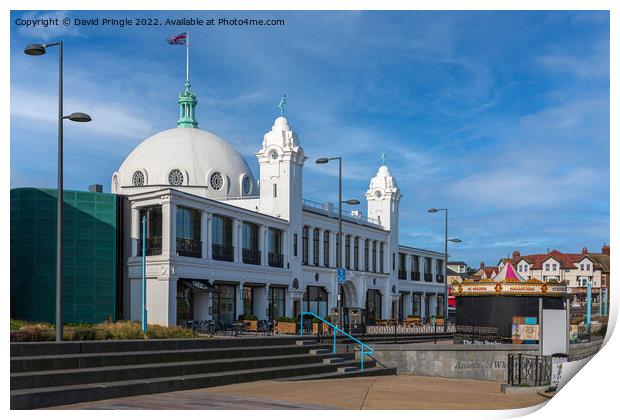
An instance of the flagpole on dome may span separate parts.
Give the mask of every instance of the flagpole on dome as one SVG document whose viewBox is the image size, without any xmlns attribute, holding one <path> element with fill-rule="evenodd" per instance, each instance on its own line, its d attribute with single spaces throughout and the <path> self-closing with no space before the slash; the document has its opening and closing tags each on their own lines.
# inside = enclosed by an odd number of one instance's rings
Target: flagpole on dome
<svg viewBox="0 0 620 420">
<path fill-rule="evenodd" d="M 186 82 L 190 83 L 189 82 L 189 31 L 187 31 L 186 34 L 186 78 Z"/>
</svg>

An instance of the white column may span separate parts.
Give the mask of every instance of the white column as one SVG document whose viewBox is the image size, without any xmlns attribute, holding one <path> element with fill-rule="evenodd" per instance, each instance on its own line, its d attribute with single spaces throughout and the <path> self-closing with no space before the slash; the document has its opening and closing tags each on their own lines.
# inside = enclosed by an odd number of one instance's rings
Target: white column
<svg viewBox="0 0 620 420">
<path fill-rule="evenodd" d="M 337 255 L 337 250 L 336 246 L 337 242 L 337 231 L 332 230 L 331 232 L 330 230 L 330 266 L 332 267 L 336 267 L 337 265 L 336 259 Z"/>
<path fill-rule="evenodd" d="M 209 292 L 203 291 L 199 291 L 195 293 L 194 302 L 195 306 L 194 311 L 194 320 L 198 320 L 201 321 L 211 319 L 209 315 L 209 307 L 211 301 L 209 297 Z"/>
<path fill-rule="evenodd" d="M 236 262 L 242 261 L 239 257 L 241 243 L 239 239 L 240 223 L 240 219 L 233 218 L 232 227 L 233 251 L 234 249 L 233 256 L 233 260 Z"/>
<path fill-rule="evenodd" d="M 323 232 L 325 232 L 321 229 L 320 228 L 318 232 L 319 240 L 319 266 L 324 266 L 324 244 L 322 238 L 323 240 Z"/>
<path fill-rule="evenodd" d="M 209 218 L 207 212 L 201 211 L 201 218 L 200 239 L 202 243 L 201 250 L 201 254 L 202 258 L 208 258 L 208 254 L 209 254 L 208 250 L 209 246 L 208 235 L 209 227 L 208 229 L 209 223 Z M 199 318 L 205 320 L 208 318 Z"/>
<path fill-rule="evenodd" d="M 254 308 L 256 316 L 259 320 L 263 320 L 267 319 L 267 310 L 268 306 L 267 297 L 268 297 L 267 292 L 267 286 L 263 287 L 259 287 L 254 289 L 254 303 L 255 307 Z"/>
<path fill-rule="evenodd" d="M 162 203 L 162 255 L 167 255 L 171 256 L 176 255 L 176 206 L 169 201 Z"/>
<path fill-rule="evenodd" d="M 261 255 L 261 265 L 266 265 L 267 257 L 267 245 L 266 234 L 267 234 L 265 226 L 261 224 L 260 226 L 259 224 L 259 244 L 258 244 Z M 258 319 L 264 319 L 262 318 L 258 317 L 260 318 Z"/>
<path fill-rule="evenodd" d="M 141 233 L 140 209 L 136 208 L 132 208 L 131 213 L 132 218 L 131 221 L 131 256 L 138 256 L 138 244 Z"/>
<path fill-rule="evenodd" d="M 236 303 L 235 301 L 236 306 L 235 321 L 239 316 L 243 314 L 243 282 L 240 282 L 240 284 L 236 286 Z"/>
</svg>

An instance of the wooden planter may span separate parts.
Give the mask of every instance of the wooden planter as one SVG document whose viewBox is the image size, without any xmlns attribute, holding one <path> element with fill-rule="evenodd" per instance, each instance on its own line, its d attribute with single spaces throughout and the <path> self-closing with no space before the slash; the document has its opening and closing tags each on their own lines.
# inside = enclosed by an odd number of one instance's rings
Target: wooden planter
<svg viewBox="0 0 620 420">
<path fill-rule="evenodd" d="M 257 324 L 258 326 L 258 321 L 256 320 L 246 320 L 245 322 L 247 327 L 247 331 L 255 332 L 259 331 L 258 330 Z"/>
<path fill-rule="evenodd" d="M 319 330 L 319 323 L 313 323 L 312 326 L 312 330 L 313 334 L 318 334 Z M 324 323 L 322 323 L 323 328 L 322 329 L 322 333 L 326 333 L 329 332 L 330 326 Z"/>
<path fill-rule="evenodd" d="M 281 334 L 295 334 L 296 332 L 296 328 L 297 324 L 296 323 L 286 322 L 276 322 L 275 325 L 275 332 Z"/>
<path fill-rule="evenodd" d="M 444 319 L 436 319 L 435 324 L 438 326 L 444 326 Z"/>
</svg>

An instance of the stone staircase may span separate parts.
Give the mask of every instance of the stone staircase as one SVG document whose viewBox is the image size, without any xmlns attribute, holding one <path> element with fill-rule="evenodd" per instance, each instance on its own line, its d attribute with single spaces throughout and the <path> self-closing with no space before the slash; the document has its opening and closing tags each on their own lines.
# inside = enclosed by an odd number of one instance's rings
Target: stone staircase
<svg viewBox="0 0 620 420">
<path fill-rule="evenodd" d="M 364 372 L 359 371 L 360 362 L 344 347 L 335 354 L 331 353 L 332 347 L 328 344 L 319 344 L 314 340 L 300 340 L 297 336 L 283 337 L 213 338 L 185 340 L 142 340 L 42 343 L 11 343 L 10 409 L 29 409 L 122 397 L 175 391 L 270 379 L 287 380 L 302 380 L 396 374 L 395 369 L 378 366 L 374 360 L 366 357 Z"/>
</svg>

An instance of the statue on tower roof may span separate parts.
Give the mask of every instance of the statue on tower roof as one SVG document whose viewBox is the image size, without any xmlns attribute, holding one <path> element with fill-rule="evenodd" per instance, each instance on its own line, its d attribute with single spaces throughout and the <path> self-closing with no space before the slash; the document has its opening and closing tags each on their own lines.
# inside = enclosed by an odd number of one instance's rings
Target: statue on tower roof
<svg viewBox="0 0 620 420">
<path fill-rule="evenodd" d="M 284 116 L 285 109 L 286 107 L 287 95 L 285 94 L 283 94 L 279 103 L 278 107 L 280 111 L 280 116 Z"/>
</svg>

